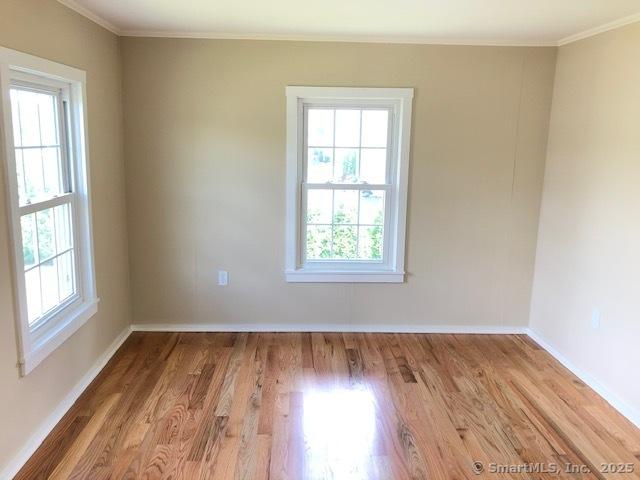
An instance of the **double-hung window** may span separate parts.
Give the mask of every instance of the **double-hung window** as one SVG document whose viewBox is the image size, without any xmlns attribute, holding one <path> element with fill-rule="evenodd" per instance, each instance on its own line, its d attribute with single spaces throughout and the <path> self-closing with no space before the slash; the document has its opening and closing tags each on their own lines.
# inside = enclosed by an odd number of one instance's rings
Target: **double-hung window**
<svg viewBox="0 0 640 480">
<path fill-rule="evenodd" d="M 388 88 L 351 88 L 287 87 L 287 252 L 286 279 L 292 282 L 402 282 L 404 278 L 404 252 L 412 89 Z"/>
<path fill-rule="evenodd" d="M 2 90 L 3 148 L 6 170 L 6 186 L 13 243 L 18 336 L 21 373 L 26 374 L 84 323 L 97 310 L 92 257 L 87 163 L 85 150 L 84 97 L 84 73 L 75 69 L 7 49 L 0 49 L 0 73 Z"/>
</svg>

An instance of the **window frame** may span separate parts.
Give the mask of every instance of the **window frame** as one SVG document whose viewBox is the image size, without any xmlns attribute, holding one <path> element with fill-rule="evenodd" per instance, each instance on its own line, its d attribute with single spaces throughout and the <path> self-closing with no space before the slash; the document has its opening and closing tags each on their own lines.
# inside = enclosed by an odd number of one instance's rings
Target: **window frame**
<svg viewBox="0 0 640 480">
<path fill-rule="evenodd" d="M 87 149 L 86 84 L 86 73 L 78 69 L 13 50 L 0 47 L 0 141 L 4 146 L 0 151 L 3 158 L 12 259 L 18 362 L 20 376 L 30 372 L 92 317 L 97 311 L 98 299 L 96 291 L 93 253 L 89 160 Z M 60 97 L 59 108 L 64 96 L 67 103 L 67 111 L 60 111 L 58 120 L 66 124 L 66 130 L 60 131 L 61 153 L 67 156 L 68 167 L 68 192 L 48 200 L 34 202 L 32 207 L 28 205 L 20 206 L 13 129 L 13 123 L 10 90 L 15 85 L 19 88 L 29 87 L 42 91 L 58 90 Z M 25 206 L 40 211 L 39 204 L 67 204 L 71 205 L 72 213 L 71 218 L 76 280 L 76 293 L 29 326 L 26 296 L 25 274 L 22 243 L 21 219 Z"/>
<path fill-rule="evenodd" d="M 405 249 L 408 176 L 413 88 L 373 88 L 288 86 L 286 90 L 287 106 L 287 170 L 285 278 L 287 282 L 299 282 L 400 283 L 405 281 L 404 261 Z M 310 186 L 304 180 L 306 151 L 306 120 L 308 107 L 324 107 L 328 108 L 389 109 L 391 114 L 389 118 L 387 153 L 387 181 L 386 185 L 360 184 L 349 184 L 347 189 L 386 190 L 385 200 L 384 247 L 383 261 L 353 260 L 322 260 L 306 261 L 304 257 L 304 243 L 305 235 L 302 231 L 306 209 L 304 190 Z M 339 184 L 321 184 L 326 189 L 342 190 L 346 186 Z"/>
</svg>

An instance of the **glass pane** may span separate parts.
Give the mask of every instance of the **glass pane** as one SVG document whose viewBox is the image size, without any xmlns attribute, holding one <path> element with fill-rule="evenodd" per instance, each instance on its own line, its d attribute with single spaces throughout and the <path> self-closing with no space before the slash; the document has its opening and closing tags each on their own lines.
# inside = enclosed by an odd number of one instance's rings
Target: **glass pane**
<svg viewBox="0 0 640 480">
<path fill-rule="evenodd" d="M 353 183 L 357 181 L 358 163 L 358 149 L 354 149 L 336 148 L 335 151 L 334 182 L 343 183 Z"/>
<path fill-rule="evenodd" d="M 44 178 L 44 191 L 49 196 L 59 195 L 59 194 L 63 193 L 60 157 L 60 149 L 57 147 L 42 149 L 42 158 Z"/>
<path fill-rule="evenodd" d="M 362 110 L 362 147 L 387 147 L 387 126 L 389 122 L 389 112 L 386 110 Z"/>
<path fill-rule="evenodd" d="M 333 219 L 335 224 L 353 224 L 357 223 L 358 215 L 358 190 L 336 190 L 334 193 L 334 214 Z"/>
<path fill-rule="evenodd" d="M 334 110 L 326 109 L 309 109 L 308 112 L 308 139 L 307 137 L 308 146 L 326 146 L 330 147 L 333 146 L 334 112 Z"/>
<path fill-rule="evenodd" d="M 365 260 L 382 260 L 383 242 L 383 226 L 373 226 L 363 227 L 359 227 L 358 258 Z"/>
<path fill-rule="evenodd" d="M 21 217 L 21 228 L 23 251 L 24 265 L 26 269 L 38 263 L 35 221 L 35 214 L 31 214 Z"/>
<path fill-rule="evenodd" d="M 333 169 L 333 163 L 332 159 L 333 153 L 333 148 L 308 148 L 307 171 L 307 182 L 312 183 L 324 183 L 328 182 L 332 179 Z"/>
<path fill-rule="evenodd" d="M 64 204 L 54 208 L 55 225 L 56 241 L 55 239 L 56 247 L 56 253 L 60 253 L 71 248 L 72 246 L 72 234 L 71 211 L 70 213 L 71 208 L 70 204 Z"/>
<path fill-rule="evenodd" d="M 41 316 L 42 312 L 40 280 L 40 271 L 39 267 L 37 267 L 25 273 L 26 294 L 27 300 L 28 320 L 30 325 Z"/>
<path fill-rule="evenodd" d="M 39 114 L 41 134 L 41 144 L 47 146 L 58 145 L 56 105 L 56 96 L 45 94 L 37 94 L 37 99 L 39 110 Z"/>
<path fill-rule="evenodd" d="M 333 243 L 333 258 L 338 259 L 353 259 L 356 257 L 357 239 L 357 227 L 353 226 L 334 226 Z"/>
<path fill-rule="evenodd" d="M 15 150 L 16 171 L 17 177 L 19 199 L 19 203 L 21 206 L 26 204 L 27 198 L 25 190 L 24 168 L 22 150 Z"/>
<path fill-rule="evenodd" d="M 363 149 L 361 151 L 360 174 L 360 180 L 372 184 L 382 184 L 386 183 L 386 161 L 387 149 Z"/>
<path fill-rule="evenodd" d="M 71 296 L 75 293 L 74 257 L 72 250 L 58 257 L 59 297 L 59 301 L 62 302 Z"/>
<path fill-rule="evenodd" d="M 331 226 L 307 226 L 306 251 L 306 255 L 307 259 L 329 259 L 331 256 Z"/>
<path fill-rule="evenodd" d="M 41 284 L 42 292 L 42 311 L 46 312 L 58 305 L 59 301 L 58 279 L 57 258 L 55 258 L 45 262 L 40 265 Z"/>
<path fill-rule="evenodd" d="M 359 218 L 359 224 L 368 225 L 382 225 L 384 218 L 384 200 L 385 192 L 380 190 L 373 191 L 368 190 L 361 191 Z"/>
<path fill-rule="evenodd" d="M 19 108 L 19 127 L 21 132 L 22 146 L 37 146 L 41 145 L 39 112 L 38 107 L 39 94 L 34 92 L 18 90 L 16 98 L 18 105 L 15 106 Z"/>
<path fill-rule="evenodd" d="M 53 214 L 53 209 L 46 209 L 36 213 L 38 243 L 39 261 L 41 262 L 55 255 L 54 221 Z"/>
<path fill-rule="evenodd" d="M 319 190 L 313 189 L 307 191 L 307 223 L 312 224 L 331 224 L 332 212 L 332 199 L 333 195 L 331 190 Z"/>
<path fill-rule="evenodd" d="M 358 148 L 360 145 L 360 110 L 349 109 L 347 110 L 336 110 L 335 127 L 335 147 L 345 147 Z"/>
<path fill-rule="evenodd" d="M 43 197 L 45 194 L 43 171 L 42 154 L 41 149 L 37 148 L 23 150 L 22 152 L 24 163 L 24 170 L 26 189 L 26 195 L 28 200 L 33 201 L 34 199 Z"/>
</svg>

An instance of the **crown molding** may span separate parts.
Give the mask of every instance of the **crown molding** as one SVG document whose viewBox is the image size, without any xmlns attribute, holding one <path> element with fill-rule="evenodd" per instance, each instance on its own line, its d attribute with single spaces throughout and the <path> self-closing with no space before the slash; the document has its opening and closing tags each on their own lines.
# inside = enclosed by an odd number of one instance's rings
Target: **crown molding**
<svg viewBox="0 0 640 480">
<path fill-rule="evenodd" d="M 486 39 L 452 38 L 408 37 L 378 36 L 336 35 L 301 34 L 296 35 L 292 34 L 237 33 L 211 32 L 158 31 L 144 30 L 125 30 L 120 32 L 120 36 L 131 37 L 205 39 L 240 40 L 287 41 L 331 42 L 354 43 L 406 44 L 444 45 L 463 46 L 548 47 L 558 46 L 556 41 L 541 41 L 529 40 L 517 41 L 506 39 Z"/>
<path fill-rule="evenodd" d="M 562 46 L 612 30 L 634 23 L 640 22 L 640 12 L 632 15 L 615 20 L 601 25 L 575 34 L 561 39 L 557 43 L 558 46 Z"/>
<path fill-rule="evenodd" d="M 536 47 L 559 47 L 640 21 L 640 12 L 601 25 L 563 38 L 557 41 L 541 40 L 519 40 L 499 39 L 447 38 L 435 38 L 415 36 L 402 37 L 384 36 L 368 36 L 346 35 L 292 34 L 238 33 L 212 32 L 192 32 L 160 30 L 122 30 L 112 23 L 82 5 L 78 4 L 76 0 L 56 0 L 61 4 L 84 16 L 118 36 L 131 37 L 236 40 L 300 41 L 327 42 L 363 43 L 445 45 L 472 46 Z"/>
<path fill-rule="evenodd" d="M 78 4 L 75 0 L 56 0 L 61 4 L 99 25 L 118 36 L 122 35 L 120 29 L 110 22 L 83 6 Z"/>
</svg>

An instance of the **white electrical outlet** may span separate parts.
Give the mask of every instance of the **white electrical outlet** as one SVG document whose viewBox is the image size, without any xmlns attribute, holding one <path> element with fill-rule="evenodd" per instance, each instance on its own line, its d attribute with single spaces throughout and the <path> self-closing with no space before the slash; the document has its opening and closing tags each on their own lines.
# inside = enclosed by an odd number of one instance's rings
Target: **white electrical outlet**
<svg viewBox="0 0 640 480">
<path fill-rule="evenodd" d="M 218 272 L 218 285 L 223 286 L 224 286 L 228 285 L 229 281 L 229 276 L 228 271 L 221 270 L 219 271 Z"/>
<path fill-rule="evenodd" d="M 601 320 L 601 314 L 599 309 L 595 307 L 592 311 L 591 324 L 592 329 L 598 329 L 600 328 Z"/>
</svg>

